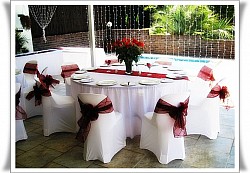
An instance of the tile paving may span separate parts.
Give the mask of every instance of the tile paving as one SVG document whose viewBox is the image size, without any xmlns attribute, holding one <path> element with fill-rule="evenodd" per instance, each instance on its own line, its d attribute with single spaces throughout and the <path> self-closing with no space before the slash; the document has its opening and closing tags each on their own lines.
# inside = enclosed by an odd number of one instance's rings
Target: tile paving
<svg viewBox="0 0 250 173">
<path fill-rule="evenodd" d="M 97 160 L 93 161 L 84 161 L 82 156 L 83 150 L 83 144 L 79 142 L 75 139 L 75 133 L 65 133 L 61 132 L 52 134 L 48 137 L 43 137 L 42 124 L 42 115 L 38 115 L 34 117 L 25 120 L 24 122 L 28 135 L 28 139 L 26 140 L 16 142 L 16 168 L 235 168 L 235 148 L 234 144 L 235 134 L 235 114 L 234 109 L 225 110 L 222 106 L 220 110 L 221 130 L 216 140 L 211 140 L 204 136 L 200 135 L 189 135 L 185 137 L 186 158 L 183 160 L 175 160 L 166 165 L 160 164 L 154 154 L 147 150 L 140 149 L 139 146 L 140 136 L 135 136 L 133 139 L 127 138 L 127 145 L 113 157 L 110 163 L 105 164 Z M 54 91 L 64 95 L 65 93 L 64 84 L 60 83 Z"/>
</svg>

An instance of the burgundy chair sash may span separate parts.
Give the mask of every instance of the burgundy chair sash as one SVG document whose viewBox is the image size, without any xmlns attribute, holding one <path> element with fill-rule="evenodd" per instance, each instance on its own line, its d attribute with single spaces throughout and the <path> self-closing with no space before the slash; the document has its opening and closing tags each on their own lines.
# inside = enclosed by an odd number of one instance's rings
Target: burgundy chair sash
<svg viewBox="0 0 250 173">
<path fill-rule="evenodd" d="M 16 110 L 16 115 L 15 119 L 18 120 L 26 119 L 27 118 L 27 114 L 26 113 L 20 105 L 19 106 L 21 93 L 21 87 L 18 92 L 17 92 L 15 96 Z"/>
<path fill-rule="evenodd" d="M 33 86 L 33 90 L 28 93 L 26 97 L 27 100 L 31 100 L 34 96 L 35 98 L 35 106 L 37 106 L 41 104 L 42 104 L 42 96 L 51 96 L 51 93 L 49 89 L 45 87 L 42 83 L 39 87 L 37 83 Z"/>
<path fill-rule="evenodd" d="M 39 73 L 39 72 L 38 70 L 37 76 L 42 84 L 45 85 L 48 89 L 50 86 L 54 88 L 53 84 L 54 86 L 54 84 L 58 84 L 61 82 L 59 80 L 53 79 L 54 78 L 50 75 L 44 75 Z"/>
<path fill-rule="evenodd" d="M 81 111 L 82 116 L 81 117 L 77 122 L 80 128 L 76 136 L 77 137 L 75 138 L 84 143 L 86 140 L 90 130 L 91 126 L 91 121 L 94 121 L 98 119 L 99 115 L 99 114 L 110 113 L 114 110 L 113 107 L 111 100 L 107 97 L 106 98 L 99 103 L 99 104 L 94 107 L 93 105 L 89 104 L 84 104 L 78 97 L 78 101 L 80 105 Z"/>
<path fill-rule="evenodd" d="M 224 103 L 225 98 L 229 97 L 229 95 L 230 95 L 228 90 L 226 86 L 222 86 L 222 88 L 220 85 L 216 84 L 211 90 L 208 95 L 207 98 L 213 98 L 219 96 L 220 99 L 223 100 Z"/>
<path fill-rule="evenodd" d="M 61 76 L 64 78 L 70 77 L 74 72 L 75 74 L 75 71 L 79 70 L 79 68 L 77 64 L 72 64 L 68 65 L 65 65 L 61 66 L 62 72 L 61 71 Z"/>
<path fill-rule="evenodd" d="M 189 96 L 184 102 L 180 102 L 180 106 L 176 107 L 161 99 L 159 99 L 157 103 L 154 111 L 155 113 L 164 114 L 168 113 L 170 116 L 170 117 L 174 119 L 175 121 L 173 129 L 174 137 L 180 137 L 185 136 L 187 135 L 186 128 L 186 119 L 188 106 L 189 100 Z"/>
<path fill-rule="evenodd" d="M 26 63 L 23 70 L 23 73 L 34 74 L 36 74 L 38 69 L 37 64 L 27 63 Z"/>
<path fill-rule="evenodd" d="M 213 70 L 205 65 L 204 65 L 199 72 L 197 77 L 198 77 L 206 81 L 215 81 L 215 79 L 213 75 Z"/>
</svg>

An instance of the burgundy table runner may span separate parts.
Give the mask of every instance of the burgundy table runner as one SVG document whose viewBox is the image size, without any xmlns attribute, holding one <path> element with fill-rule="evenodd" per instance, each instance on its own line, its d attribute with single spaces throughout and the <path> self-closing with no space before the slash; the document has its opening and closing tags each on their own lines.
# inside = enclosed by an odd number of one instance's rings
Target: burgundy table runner
<svg viewBox="0 0 250 173">
<path fill-rule="evenodd" d="M 155 73 L 145 72 L 141 72 L 140 75 L 138 71 L 133 71 L 133 73 L 129 75 L 132 76 L 139 76 L 143 77 L 158 78 L 166 78 L 166 74 Z M 128 74 L 125 74 L 125 70 L 109 69 L 105 69 L 97 68 L 99 69 L 92 70 L 88 70 L 89 72 L 104 73 L 111 74 L 126 75 Z M 188 80 L 188 77 L 186 76 L 182 76 L 184 77 L 177 77 L 173 79 L 178 80 L 179 80 L 183 79 Z M 152 74 L 150 75 L 148 77 L 148 74 Z"/>
</svg>

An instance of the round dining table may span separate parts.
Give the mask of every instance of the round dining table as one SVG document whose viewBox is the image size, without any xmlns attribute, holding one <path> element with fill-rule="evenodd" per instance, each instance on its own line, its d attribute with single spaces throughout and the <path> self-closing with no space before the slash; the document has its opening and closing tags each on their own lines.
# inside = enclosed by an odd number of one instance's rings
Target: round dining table
<svg viewBox="0 0 250 173">
<path fill-rule="evenodd" d="M 111 100 L 115 111 L 119 112 L 123 115 L 124 119 L 125 126 L 126 132 L 126 136 L 132 138 L 137 135 L 140 135 L 141 129 L 141 119 L 146 112 L 153 112 L 158 99 L 167 94 L 172 94 L 177 93 L 184 92 L 188 91 L 188 80 L 166 80 L 166 78 L 153 78 L 150 76 L 145 76 L 135 75 L 128 75 L 118 74 L 117 71 L 122 69 L 126 67 L 110 66 L 112 67 L 100 67 L 104 72 L 89 71 L 81 76 L 85 79 L 82 79 L 71 77 L 71 85 L 70 83 L 72 97 L 76 100 L 76 121 L 81 117 L 80 109 L 77 98 L 79 93 L 88 93 L 103 94 L 108 96 Z M 159 67 L 152 72 L 167 73 L 166 68 Z M 140 67 L 141 71 L 146 71 L 145 67 Z M 91 79 L 88 82 L 86 79 L 87 78 Z M 106 82 L 111 82 L 110 84 Z"/>
</svg>

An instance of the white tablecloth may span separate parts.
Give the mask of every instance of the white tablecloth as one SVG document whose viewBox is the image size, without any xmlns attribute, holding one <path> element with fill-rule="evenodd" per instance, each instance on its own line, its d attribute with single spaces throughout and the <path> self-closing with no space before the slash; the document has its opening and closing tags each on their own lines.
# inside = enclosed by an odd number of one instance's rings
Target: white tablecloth
<svg viewBox="0 0 250 173">
<path fill-rule="evenodd" d="M 76 101 L 76 113 L 77 121 L 81 116 L 77 96 L 80 93 L 98 93 L 107 95 L 111 100 L 113 104 L 115 110 L 121 113 L 125 118 L 126 136 L 132 138 L 135 136 L 140 134 L 141 126 L 141 118 L 145 113 L 150 111 L 154 111 L 155 106 L 159 98 L 167 94 L 184 92 L 188 90 L 188 80 L 176 80 L 172 83 L 161 83 L 157 85 L 142 85 L 137 83 L 143 79 L 148 79 L 147 77 L 143 77 L 124 75 L 108 74 L 102 73 L 88 72 L 87 74 L 94 79 L 94 82 L 88 83 L 80 83 L 79 81 L 71 79 L 71 93 L 73 97 Z M 96 86 L 96 81 L 105 80 L 116 80 L 118 84 L 113 86 Z M 131 86 L 129 87 L 125 86 L 121 86 L 120 83 L 129 81 L 136 83 L 136 86 Z"/>
</svg>

